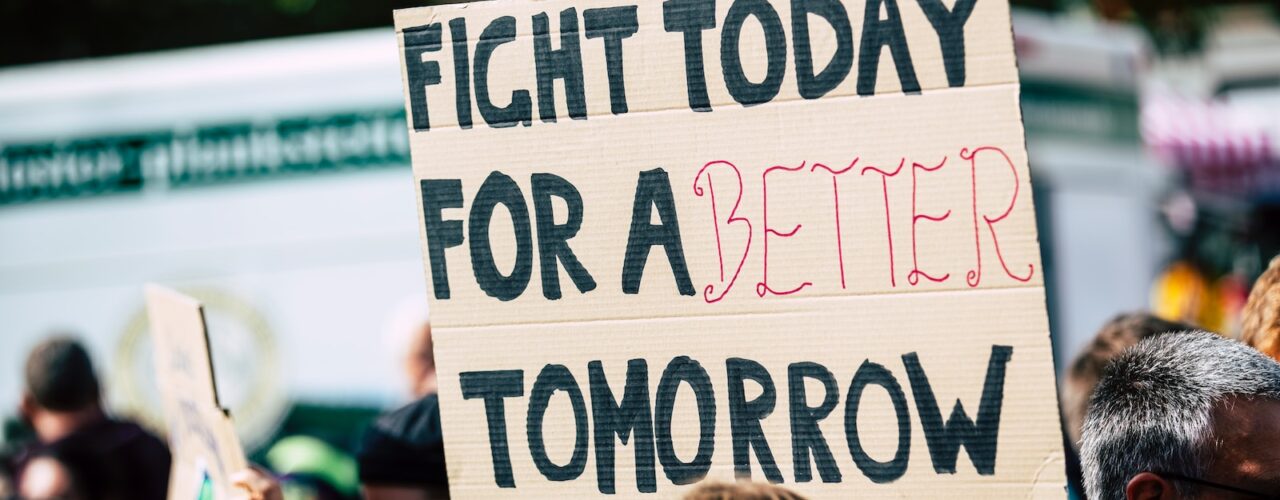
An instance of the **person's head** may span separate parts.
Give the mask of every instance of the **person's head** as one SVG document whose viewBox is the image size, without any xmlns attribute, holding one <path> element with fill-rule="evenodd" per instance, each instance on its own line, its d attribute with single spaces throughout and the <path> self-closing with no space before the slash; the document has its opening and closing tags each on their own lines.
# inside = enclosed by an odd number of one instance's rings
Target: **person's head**
<svg viewBox="0 0 1280 500">
<path fill-rule="evenodd" d="M 88 353 L 80 343 L 68 337 L 59 336 L 41 342 L 30 352 L 25 365 L 25 389 L 22 405 L 23 415 L 34 421 L 46 415 L 71 414 L 98 409 L 100 402 L 100 385 Z"/>
<path fill-rule="evenodd" d="M 804 500 L 803 496 L 776 485 L 764 483 L 760 483 L 704 481 L 684 495 L 683 500 Z"/>
<path fill-rule="evenodd" d="M 1113 360 L 1096 389 L 1085 421 L 1080 452 L 1087 496 L 1092 499 L 1267 498 L 1259 495 L 1251 497 L 1241 491 L 1271 494 L 1280 490 L 1280 364 L 1246 345 L 1206 332 L 1188 332 L 1162 335 L 1142 341 Z"/>
<path fill-rule="evenodd" d="M 1082 427 L 1091 396 L 1107 365 L 1124 350 L 1135 345 L 1141 340 L 1164 333 L 1189 331 L 1195 329 L 1183 323 L 1168 321 L 1144 312 L 1136 312 L 1117 315 L 1102 326 L 1095 337 L 1074 360 L 1068 368 L 1061 397 L 1066 430 L 1071 443 L 1077 446 L 1080 440 Z"/>
<path fill-rule="evenodd" d="M 412 391 L 415 396 L 419 397 L 438 392 L 438 383 L 433 350 L 433 342 L 431 334 L 431 326 L 429 322 L 423 322 L 416 330 L 416 334 L 411 336 L 405 356 L 405 368 L 407 377 L 410 382 Z"/>
<path fill-rule="evenodd" d="M 1269 268 L 1255 282 L 1242 313 L 1241 333 L 1244 342 L 1275 359 L 1280 359 L 1280 255 L 1270 262 Z"/>
<path fill-rule="evenodd" d="M 409 393 L 416 399 L 438 391 L 438 384 L 433 350 L 434 346 L 431 329 L 429 304 L 425 295 L 413 295 L 401 300 L 392 308 L 384 329 L 384 341 L 390 355 L 399 361 Z"/>
</svg>

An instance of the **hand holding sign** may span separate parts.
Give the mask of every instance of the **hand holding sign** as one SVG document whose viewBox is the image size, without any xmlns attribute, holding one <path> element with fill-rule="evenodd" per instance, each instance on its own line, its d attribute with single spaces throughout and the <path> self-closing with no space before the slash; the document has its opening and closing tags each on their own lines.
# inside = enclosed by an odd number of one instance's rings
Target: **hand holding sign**
<svg viewBox="0 0 1280 500">
<path fill-rule="evenodd" d="M 283 491 L 279 482 L 270 472 L 257 467 L 250 467 L 232 474 L 229 479 L 238 490 L 234 500 L 284 500 Z"/>
</svg>

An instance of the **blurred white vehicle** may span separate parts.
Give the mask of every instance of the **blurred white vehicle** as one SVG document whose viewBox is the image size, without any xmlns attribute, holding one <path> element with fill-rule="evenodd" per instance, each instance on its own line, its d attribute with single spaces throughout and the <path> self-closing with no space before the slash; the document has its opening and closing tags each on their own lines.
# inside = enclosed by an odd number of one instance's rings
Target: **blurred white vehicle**
<svg viewBox="0 0 1280 500">
<path fill-rule="evenodd" d="M 207 303 L 219 387 L 249 447 L 271 434 L 290 401 L 377 406 L 395 403 L 406 391 L 391 330 L 411 308 L 427 308 L 394 31 L 389 28 L 110 58 L 0 69 L 0 367 L 0 416 L 13 416 L 21 393 L 21 367 L 28 348 L 53 331 L 78 334 L 92 350 L 113 410 L 154 420 L 157 416 L 141 286 L 155 281 L 190 292 Z"/>
</svg>

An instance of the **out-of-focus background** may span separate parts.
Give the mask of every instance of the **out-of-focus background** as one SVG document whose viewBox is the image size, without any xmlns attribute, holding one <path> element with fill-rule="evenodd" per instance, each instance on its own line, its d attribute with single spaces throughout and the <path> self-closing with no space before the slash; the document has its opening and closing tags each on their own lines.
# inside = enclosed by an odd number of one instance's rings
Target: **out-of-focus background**
<svg viewBox="0 0 1280 500">
<path fill-rule="evenodd" d="M 72 332 L 84 340 L 97 362 L 113 412 L 159 422 L 140 283 L 154 281 L 176 286 L 207 303 L 218 376 L 247 448 L 257 460 L 279 438 L 304 433 L 349 451 L 369 416 L 409 397 L 400 366 L 406 340 L 421 317 L 425 293 L 391 10 L 424 3 L 392 0 L 88 0 L 70 2 L 0 0 L 0 409 L 6 443 L 26 436 L 15 418 L 22 383 L 21 364 L 30 347 L 53 332 Z M 1117 312 L 1146 308 L 1231 335 L 1250 283 L 1280 248 L 1280 1 L 1138 0 L 1014 0 L 1014 28 L 1023 88 L 1022 99 L 1040 226 L 1055 356 L 1059 369 Z"/>
</svg>

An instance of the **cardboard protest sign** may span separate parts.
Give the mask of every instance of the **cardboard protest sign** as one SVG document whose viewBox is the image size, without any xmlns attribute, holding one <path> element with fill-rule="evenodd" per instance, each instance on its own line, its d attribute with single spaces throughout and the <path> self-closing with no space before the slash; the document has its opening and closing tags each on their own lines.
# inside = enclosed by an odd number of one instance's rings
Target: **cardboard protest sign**
<svg viewBox="0 0 1280 500">
<path fill-rule="evenodd" d="M 230 416 L 219 405 L 203 308 L 196 300 L 172 290 L 148 284 L 145 291 L 154 347 L 157 382 L 160 389 L 172 457 L 169 499 L 227 499 L 234 493 L 228 476 L 248 466 Z"/>
<path fill-rule="evenodd" d="M 435 342 L 450 487 L 461 498 L 677 496 L 702 479 L 771 481 L 818 498 L 1062 497 L 1065 481 L 1049 338 L 1008 6 L 1000 0 L 823 0 L 501 1 L 401 10 L 396 17 Z"/>
</svg>

